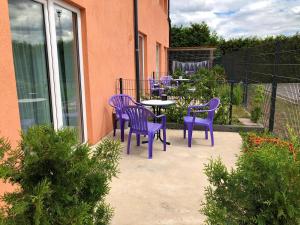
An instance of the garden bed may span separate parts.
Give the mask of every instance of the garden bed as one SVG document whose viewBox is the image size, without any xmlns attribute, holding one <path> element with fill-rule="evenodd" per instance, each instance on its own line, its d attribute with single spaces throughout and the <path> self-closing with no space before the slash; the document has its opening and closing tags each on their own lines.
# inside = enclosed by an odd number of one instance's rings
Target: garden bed
<svg viewBox="0 0 300 225">
<path fill-rule="evenodd" d="M 264 127 L 262 125 L 252 126 L 234 125 L 223 125 L 215 124 L 214 127 L 214 131 L 227 132 L 262 132 L 264 131 Z M 170 129 L 178 129 L 183 130 L 183 124 L 169 122 L 168 124 L 167 122 L 167 128 Z M 194 130 L 203 130 L 204 132 L 204 127 L 199 126 L 195 126 Z"/>
</svg>

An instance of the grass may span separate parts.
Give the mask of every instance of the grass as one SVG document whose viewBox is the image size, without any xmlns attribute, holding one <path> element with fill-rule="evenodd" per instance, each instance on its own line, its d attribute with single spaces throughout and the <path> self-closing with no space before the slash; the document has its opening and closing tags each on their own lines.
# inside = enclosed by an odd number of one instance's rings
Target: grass
<svg viewBox="0 0 300 225">
<path fill-rule="evenodd" d="M 242 105 L 239 106 L 233 105 L 232 118 L 232 124 L 237 125 L 241 125 L 240 121 L 239 123 L 239 118 L 250 118 L 250 113 L 247 111 L 246 110 Z"/>
</svg>

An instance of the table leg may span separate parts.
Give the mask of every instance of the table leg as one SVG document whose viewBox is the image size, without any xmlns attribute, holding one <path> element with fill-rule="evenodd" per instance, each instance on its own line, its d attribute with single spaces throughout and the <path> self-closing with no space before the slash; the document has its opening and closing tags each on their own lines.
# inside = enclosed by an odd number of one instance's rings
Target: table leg
<svg viewBox="0 0 300 225">
<path fill-rule="evenodd" d="M 161 108 L 162 108 L 161 106 L 157 106 L 157 109 L 154 105 L 153 107 L 153 113 L 157 116 L 161 114 Z M 161 130 L 159 130 L 158 132 L 157 130 L 156 137 L 157 141 L 159 139 L 162 143 L 163 141 L 163 140 L 161 136 Z M 142 141 L 142 144 L 148 143 L 148 141 Z M 171 145 L 171 143 L 167 141 L 166 143 L 167 145 Z M 158 119 L 154 118 L 154 122 L 157 122 L 157 120 Z"/>
<path fill-rule="evenodd" d="M 157 139 L 159 139 L 162 143 L 163 141 L 163 140 L 161 136 L 161 131 L 160 129 L 157 133 Z M 158 107 L 157 113 L 158 112 L 157 116 L 160 115 L 161 115 L 161 108 L 163 107 L 159 106 L 161 107 Z M 170 145 L 170 142 L 166 141 L 166 144 L 169 145 Z"/>
</svg>

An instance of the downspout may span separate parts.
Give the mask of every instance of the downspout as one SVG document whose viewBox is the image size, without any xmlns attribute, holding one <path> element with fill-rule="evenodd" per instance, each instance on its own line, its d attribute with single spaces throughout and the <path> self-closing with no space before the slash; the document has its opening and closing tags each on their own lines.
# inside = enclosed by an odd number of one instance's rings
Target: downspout
<svg viewBox="0 0 300 225">
<path fill-rule="evenodd" d="M 139 74 L 140 76 L 139 59 L 139 41 L 138 24 L 138 0 L 133 0 L 134 2 L 134 39 L 135 57 L 135 69 L 136 87 L 136 101 L 139 102 L 140 102 L 140 79 Z"/>
<path fill-rule="evenodd" d="M 169 48 L 171 48 L 171 26 L 170 11 L 170 0 L 168 0 L 168 15 L 169 31 Z M 167 63 L 167 71 L 169 74 L 171 70 L 170 69 L 170 61 L 169 63 L 170 59 L 169 61 L 170 56 L 169 55 L 169 50 L 167 53 L 168 56 L 167 57 L 168 62 Z"/>
<path fill-rule="evenodd" d="M 169 30 L 169 49 L 171 46 L 171 26 L 170 11 L 170 0 L 168 0 L 168 16 Z"/>
</svg>

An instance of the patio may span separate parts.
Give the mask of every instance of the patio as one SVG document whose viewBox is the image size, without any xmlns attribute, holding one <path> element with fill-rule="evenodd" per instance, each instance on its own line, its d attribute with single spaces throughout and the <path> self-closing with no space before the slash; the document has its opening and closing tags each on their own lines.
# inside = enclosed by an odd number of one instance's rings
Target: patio
<svg viewBox="0 0 300 225">
<path fill-rule="evenodd" d="M 136 140 L 133 134 L 131 145 L 131 154 L 127 156 L 125 148 L 127 141 L 128 129 L 125 136 L 124 148 L 120 165 L 120 172 L 119 177 L 114 179 L 111 185 L 111 190 L 107 200 L 114 209 L 114 216 L 111 223 L 113 225 L 186 225 L 198 225 L 203 223 L 205 219 L 199 211 L 201 203 L 204 199 L 204 188 L 209 184 L 203 171 L 204 165 L 211 158 L 221 157 L 222 160 L 229 168 L 233 166 L 240 151 L 241 143 L 241 138 L 238 133 L 220 132 L 215 132 L 215 146 L 211 148 L 209 139 L 205 140 L 203 131 L 194 131 L 192 149 L 187 148 L 187 140 L 183 139 L 182 130 L 167 130 L 167 140 L 171 142 L 166 152 L 162 151 L 163 146 L 159 141 L 155 141 L 153 147 L 153 159 L 147 160 L 147 144 L 136 147 Z M 120 133 L 118 129 L 116 139 L 119 139 Z"/>
</svg>

